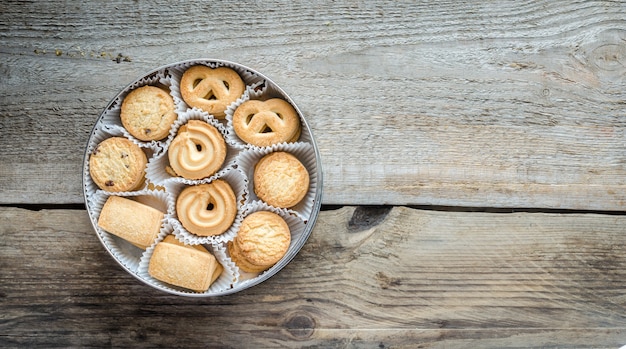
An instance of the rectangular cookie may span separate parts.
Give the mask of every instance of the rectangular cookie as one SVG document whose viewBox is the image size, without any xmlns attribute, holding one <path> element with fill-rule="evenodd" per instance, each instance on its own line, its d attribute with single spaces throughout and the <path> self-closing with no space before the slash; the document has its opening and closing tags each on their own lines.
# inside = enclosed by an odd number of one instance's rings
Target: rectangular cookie
<svg viewBox="0 0 626 349">
<path fill-rule="evenodd" d="M 169 235 L 164 238 L 162 242 L 166 243 L 170 243 L 189 248 L 192 248 L 205 253 L 210 253 L 204 246 L 200 245 L 186 245 L 175 238 L 174 235 Z M 215 266 L 210 283 L 211 284 L 220 276 L 223 270 L 222 266 L 219 262 L 215 262 Z"/>
<path fill-rule="evenodd" d="M 98 226 L 108 232 L 128 241 L 141 249 L 145 249 L 151 245 L 155 240 L 160 231 L 164 214 L 160 211 L 146 205 L 130 199 L 118 196 L 110 196 L 107 200 L 103 207 L 98 220 Z"/>
<path fill-rule="evenodd" d="M 214 256 L 201 246 L 195 246 L 185 245 L 172 238 L 168 242 L 164 241 L 158 243 L 155 247 L 149 263 L 148 271 L 151 276 L 166 283 L 185 288 L 199 292 L 205 292 L 219 275 L 223 269 Z"/>
</svg>

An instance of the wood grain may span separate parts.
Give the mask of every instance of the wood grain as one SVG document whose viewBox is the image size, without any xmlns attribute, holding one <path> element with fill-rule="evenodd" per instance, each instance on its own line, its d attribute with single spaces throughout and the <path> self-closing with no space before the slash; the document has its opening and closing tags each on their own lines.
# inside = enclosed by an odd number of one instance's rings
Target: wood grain
<svg viewBox="0 0 626 349">
<path fill-rule="evenodd" d="M 626 98 L 626 6 L 620 2 L 498 1 L 442 2 L 365 2 L 339 1 L 328 3 L 292 2 L 184 2 L 178 3 L 109 1 L 105 3 L 77 1 L 17 2 L 5 1 L 0 4 L 0 149 L 0 203 L 82 203 L 80 176 L 83 152 L 91 127 L 108 101 L 132 80 L 161 65 L 184 59 L 208 57 L 232 60 L 262 71 L 287 91 L 304 112 L 317 139 L 323 161 L 325 176 L 324 204 L 366 204 L 560 208 L 623 211 L 626 207 L 626 116 L 624 109 Z"/>
<path fill-rule="evenodd" d="M 534 214 L 460 213 L 428 211 L 406 208 L 348 207 L 322 212 L 311 237 L 300 253 L 286 268 L 266 282 L 233 295 L 206 299 L 188 299 L 164 294 L 140 283 L 121 269 L 98 242 L 84 210 L 51 210 L 31 211 L 14 208 L 0 208 L 0 347 L 76 347 L 107 346 L 121 347 L 154 346 L 242 348 L 247 347 L 330 348 L 616 348 L 626 343 L 626 258 L 624 253 L 626 216 L 583 214 Z"/>
</svg>

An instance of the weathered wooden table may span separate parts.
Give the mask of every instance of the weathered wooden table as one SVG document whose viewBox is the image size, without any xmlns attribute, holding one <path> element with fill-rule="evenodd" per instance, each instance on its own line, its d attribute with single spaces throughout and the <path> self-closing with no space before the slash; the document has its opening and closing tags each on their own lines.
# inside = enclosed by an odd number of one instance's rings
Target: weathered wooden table
<svg viewBox="0 0 626 349">
<path fill-rule="evenodd" d="M 376 348 L 617 348 L 626 343 L 626 50 L 626 3 L 618 1 L 574 2 L 535 1 L 445 2 L 175 2 L 141 1 L 2 1 L 0 9 L 0 347 L 241 347 Z M 314 132 L 321 153 L 324 172 L 323 211 L 305 247 L 287 267 L 268 281 L 234 295 L 199 299 L 176 297 L 150 288 L 124 272 L 98 241 L 84 208 L 81 183 L 83 153 L 93 124 L 110 99 L 135 78 L 163 64 L 203 57 L 235 61 L 263 72 L 287 91 L 303 111 Z"/>
</svg>

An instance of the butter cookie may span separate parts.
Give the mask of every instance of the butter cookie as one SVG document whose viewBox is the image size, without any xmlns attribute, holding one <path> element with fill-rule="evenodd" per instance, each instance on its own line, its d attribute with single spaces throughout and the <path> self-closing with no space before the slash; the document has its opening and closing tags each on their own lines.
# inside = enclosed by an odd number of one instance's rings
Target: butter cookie
<svg viewBox="0 0 626 349">
<path fill-rule="evenodd" d="M 250 144 L 263 147 L 284 142 L 295 142 L 299 138 L 301 131 L 300 119 L 296 111 L 293 106 L 284 100 L 278 98 L 274 98 L 265 101 L 257 100 L 249 100 L 238 106 L 233 115 L 233 128 L 238 137 L 242 140 Z"/>
<path fill-rule="evenodd" d="M 217 172 L 225 161 L 227 150 L 225 141 L 221 133 L 213 126 L 201 120 L 191 120 L 179 129 L 178 133 L 171 143 L 168 150 L 168 157 L 171 169 L 179 176 L 189 179 L 200 179 L 208 177 Z"/>
<path fill-rule="evenodd" d="M 223 268 L 219 263 L 215 257 L 202 246 L 189 246 L 179 242 L 174 237 L 170 235 L 156 245 L 149 262 L 148 273 L 153 277 L 169 284 L 189 289 L 198 292 L 204 292 L 208 290 L 210 286 L 219 276 L 222 272 Z"/>
<path fill-rule="evenodd" d="M 177 118 L 174 101 L 170 94 L 160 88 L 153 86 L 142 86 L 131 91 L 124 99 L 121 106 L 120 115 L 121 121 L 123 125 L 129 133 L 138 139 L 144 141 L 159 140 L 164 138 L 168 135 L 172 125 Z"/>
<path fill-rule="evenodd" d="M 193 234 L 200 236 L 208 236 L 219 235 L 227 231 L 233 223 L 237 213 L 236 197 L 230 185 L 225 180 L 219 179 L 207 184 L 202 184 L 187 187 L 181 191 L 176 201 L 176 211 L 178 219 L 186 230 Z"/>
<path fill-rule="evenodd" d="M 301 162 L 293 155 L 289 153 L 281 151 L 277 151 L 266 155 L 259 160 L 255 166 L 253 177 L 255 194 L 262 200 L 268 204 L 276 207 L 287 208 L 292 207 L 299 203 L 305 196 L 308 191 L 310 178 L 307 170 Z"/>
<path fill-rule="evenodd" d="M 288 249 L 291 241 L 291 235 L 289 227 L 283 218 L 273 212 L 265 211 L 257 211 L 245 217 L 237 235 L 233 241 L 229 243 L 228 250 L 232 260 L 244 271 L 249 272 L 260 272 L 268 269 L 275 264 L 284 256 Z"/>
<path fill-rule="evenodd" d="M 106 191 L 113 192 L 134 190 L 139 188 L 144 182 L 145 176 L 145 169 L 147 162 L 147 157 L 140 147 L 128 139 L 121 137 L 111 137 L 98 144 L 91 154 L 89 161 L 89 172 L 95 184 L 100 188 Z"/>
<path fill-rule="evenodd" d="M 230 68 L 226 67 L 212 68 L 201 65 L 191 67 L 184 72 L 181 78 L 180 85 L 180 92 L 183 99 L 190 107 L 195 107 L 209 113 L 219 119 L 225 118 L 225 111 L 228 106 L 242 96 L 245 89 L 245 84 L 237 72 Z"/>
<path fill-rule="evenodd" d="M 159 234 L 164 214 L 160 211 L 141 203 L 127 198 L 116 196 L 110 196 L 104 204 L 97 222 L 98 226 L 108 232 L 128 241 L 139 248 L 144 249 L 151 245 Z"/>
</svg>

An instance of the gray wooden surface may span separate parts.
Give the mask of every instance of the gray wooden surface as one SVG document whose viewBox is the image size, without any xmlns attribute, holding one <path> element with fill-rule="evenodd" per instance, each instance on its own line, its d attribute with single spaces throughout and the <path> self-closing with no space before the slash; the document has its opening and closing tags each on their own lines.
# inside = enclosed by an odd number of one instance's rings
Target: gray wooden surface
<svg viewBox="0 0 626 349">
<path fill-rule="evenodd" d="M 625 217 L 588 214 L 511 214 L 423 211 L 403 207 L 385 208 L 346 207 L 322 212 L 313 234 L 299 254 L 286 268 L 266 282 L 233 295 L 206 299 L 182 299 L 147 287 L 122 270 L 93 236 L 87 214 L 81 210 L 44 210 L 36 212 L 14 208 L 0 209 L 1 301 L 0 343 L 4 346 L 34 347 L 149 346 L 180 347 L 253 348 L 279 347 L 306 348 L 618 348 L 626 342 L 625 284 L 626 258 L 623 252 Z"/>
<path fill-rule="evenodd" d="M 161 65 L 185 59 L 205 57 L 233 60 L 265 73 L 289 93 L 307 116 L 319 143 L 325 174 L 325 204 L 415 204 L 494 207 L 539 207 L 608 210 L 624 210 L 626 191 L 624 114 L 626 61 L 625 3 L 619 2 L 479 2 L 432 4 L 386 2 L 290 3 L 188 2 L 173 4 L 147 1 L 94 3 L 78 2 L 7 3 L 2 6 L 0 41 L 2 102 L 0 177 L 4 203 L 81 203 L 80 162 L 91 126 L 108 101 L 132 80 Z"/>
<path fill-rule="evenodd" d="M 363 348 L 617 348 L 626 343 L 625 213 L 626 203 L 626 3 L 622 1 L 534 1 L 402 2 L 392 1 L 276 2 L 175 2 L 139 1 L 1 1 L 0 10 L 0 347 L 157 346 Z M 235 61 L 264 73 L 290 94 L 305 115 L 317 140 L 324 171 L 324 211 L 305 248 L 287 268 L 265 283 L 232 296 L 192 301 L 156 292 L 128 275 L 106 254 L 89 225 L 81 188 L 82 157 L 92 126 L 110 99 L 136 78 L 166 63 L 202 57 Z"/>
</svg>

